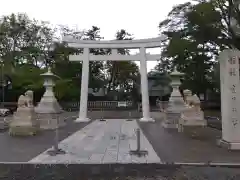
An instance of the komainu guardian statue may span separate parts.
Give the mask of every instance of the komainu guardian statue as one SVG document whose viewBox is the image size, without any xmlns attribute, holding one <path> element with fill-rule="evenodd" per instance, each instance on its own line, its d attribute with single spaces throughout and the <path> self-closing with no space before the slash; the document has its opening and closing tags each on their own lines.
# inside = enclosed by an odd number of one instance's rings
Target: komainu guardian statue
<svg viewBox="0 0 240 180">
<path fill-rule="evenodd" d="M 204 118 L 204 114 L 202 110 L 201 109 L 201 103 L 199 97 L 195 94 L 193 95 L 191 91 L 187 89 L 183 91 L 184 95 L 185 104 L 186 108 L 182 111 L 180 121 L 179 119 L 179 124 L 178 128 L 179 132 L 182 132 L 185 125 L 186 126 L 204 126 L 206 125 L 206 121 Z"/>
<path fill-rule="evenodd" d="M 33 91 L 29 90 L 25 92 L 24 95 L 20 95 L 18 101 L 17 106 L 18 104 L 17 111 L 14 113 L 12 121 L 10 123 L 9 134 L 12 135 L 35 135 L 39 129 L 39 127 L 36 114 L 34 110 L 33 101 Z"/>
<path fill-rule="evenodd" d="M 33 108 L 33 91 L 29 90 L 25 92 L 25 98 L 27 107 L 32 108 Z"/>
</svg>

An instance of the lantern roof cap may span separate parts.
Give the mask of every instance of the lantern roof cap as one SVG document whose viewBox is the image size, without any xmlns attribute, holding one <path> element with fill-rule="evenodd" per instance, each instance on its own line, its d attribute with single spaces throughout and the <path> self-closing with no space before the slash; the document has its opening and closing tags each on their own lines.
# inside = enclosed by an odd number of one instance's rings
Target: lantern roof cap
<svg viewBox="0 0 240 180">
<path fill-rule="evenodd" d="M 52 67 L 48 67 L 48 71 L 42 74 L 41 75 L 41 76 L 48 77 L 58 78 L 59 80 L 60 77 L 52 73 L 51 68 Z"/>
</svg>

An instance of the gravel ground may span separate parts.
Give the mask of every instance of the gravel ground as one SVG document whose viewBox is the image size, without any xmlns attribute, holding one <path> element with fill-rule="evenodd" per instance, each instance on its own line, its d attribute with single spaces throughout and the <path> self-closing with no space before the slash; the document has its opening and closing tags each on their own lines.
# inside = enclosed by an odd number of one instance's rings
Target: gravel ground
<svg viewBox="0 0 240 180">
<path fill-rule="evenodd" d="M 192 132 L 190 131 L 186 133 L 180 133 L 175 129 L 164 129 L 161 124 L 161 121 L 157 121 L 154 123 L 150 123 L 138 122 L 143 132 L 148 139 L 152 145 L 154 149 L 163 162 L 167 162 L 169 163 L 173 162 L 192 163 L 203 162 L 232 163 L 240 163 L 240 151 L 230 151 L 226 149 L 217 146 L 217 140 L 221 138 L 221 131 L 207 127 L 203 128 L 196 129 Z"/>
</svg>

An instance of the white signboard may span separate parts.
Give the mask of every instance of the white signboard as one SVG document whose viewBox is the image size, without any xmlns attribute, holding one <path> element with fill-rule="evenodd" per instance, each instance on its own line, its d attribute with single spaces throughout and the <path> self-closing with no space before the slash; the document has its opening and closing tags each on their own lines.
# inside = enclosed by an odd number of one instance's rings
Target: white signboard
<svg viewBox="0 0 240 180">
<path fill-rule="evenodd" d="M 124 102 L 118 102 L 118 107 L 126 107 L 127 106 L 127 102 L 123 101 Z"/>
</svg>

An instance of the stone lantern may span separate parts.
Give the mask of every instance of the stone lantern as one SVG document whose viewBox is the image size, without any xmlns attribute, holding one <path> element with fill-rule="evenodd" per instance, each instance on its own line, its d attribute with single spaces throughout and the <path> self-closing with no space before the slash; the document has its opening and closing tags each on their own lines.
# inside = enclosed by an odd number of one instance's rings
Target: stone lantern
<svg viewBox="0 0 240 180">
<path fill-rule="evenodd" d="M 66 125 L 65 124 L 64 119 L 62 119 L 60 118 L 60 114 L 64 112 L 59 104 L 60 103 L 58 103 L 53 91 L 53 87 L 55 86 L 54 80 L 60 78 L 51 72 L 51 68 L 48 68 L 48 71 L 40 75 L 44 78 L 44 84 L 43 84 L 45 88 L 45 92 L 39 103 L 35 109 L 36 114 L 37 113 L 41 129 L 54 129 L 57 127 Z"/>
<path fill-rule="evenodd" d="M 168 128 L 177 128 L 178 126 L 178 120 L 180 119 L 181 113 L 184 110 L 185 106 L 183 98 L 179 90 L 179 86 L 181 85 L 181 79 L 184 74 L 185 73 L 178 72 L 175 67 L 173 72 L 170 75 L 172 81 L 171 84 L 173 90 L 170 97 L 167 110 L 166 111 L 164 118 L 163 127 Z"/>
<path fill-rule="evenodd" d="M 179 90 L 179 86 L 181 85 L 181 81 L 180 81 L 182 77 L 183 75 L 184 77 L 184 73 L 178 72 L 175 67 L 175 70 L 170 74 L 171 80 L 172 80 L 171 85 L 173 89 L 172 94 L 171 92 L 171 96 L 169 100 L 171 102 L 173 101 L 177 103 L 180 102 L 184 101 L 183 100 L 182 96 Z"/>
</svg>

